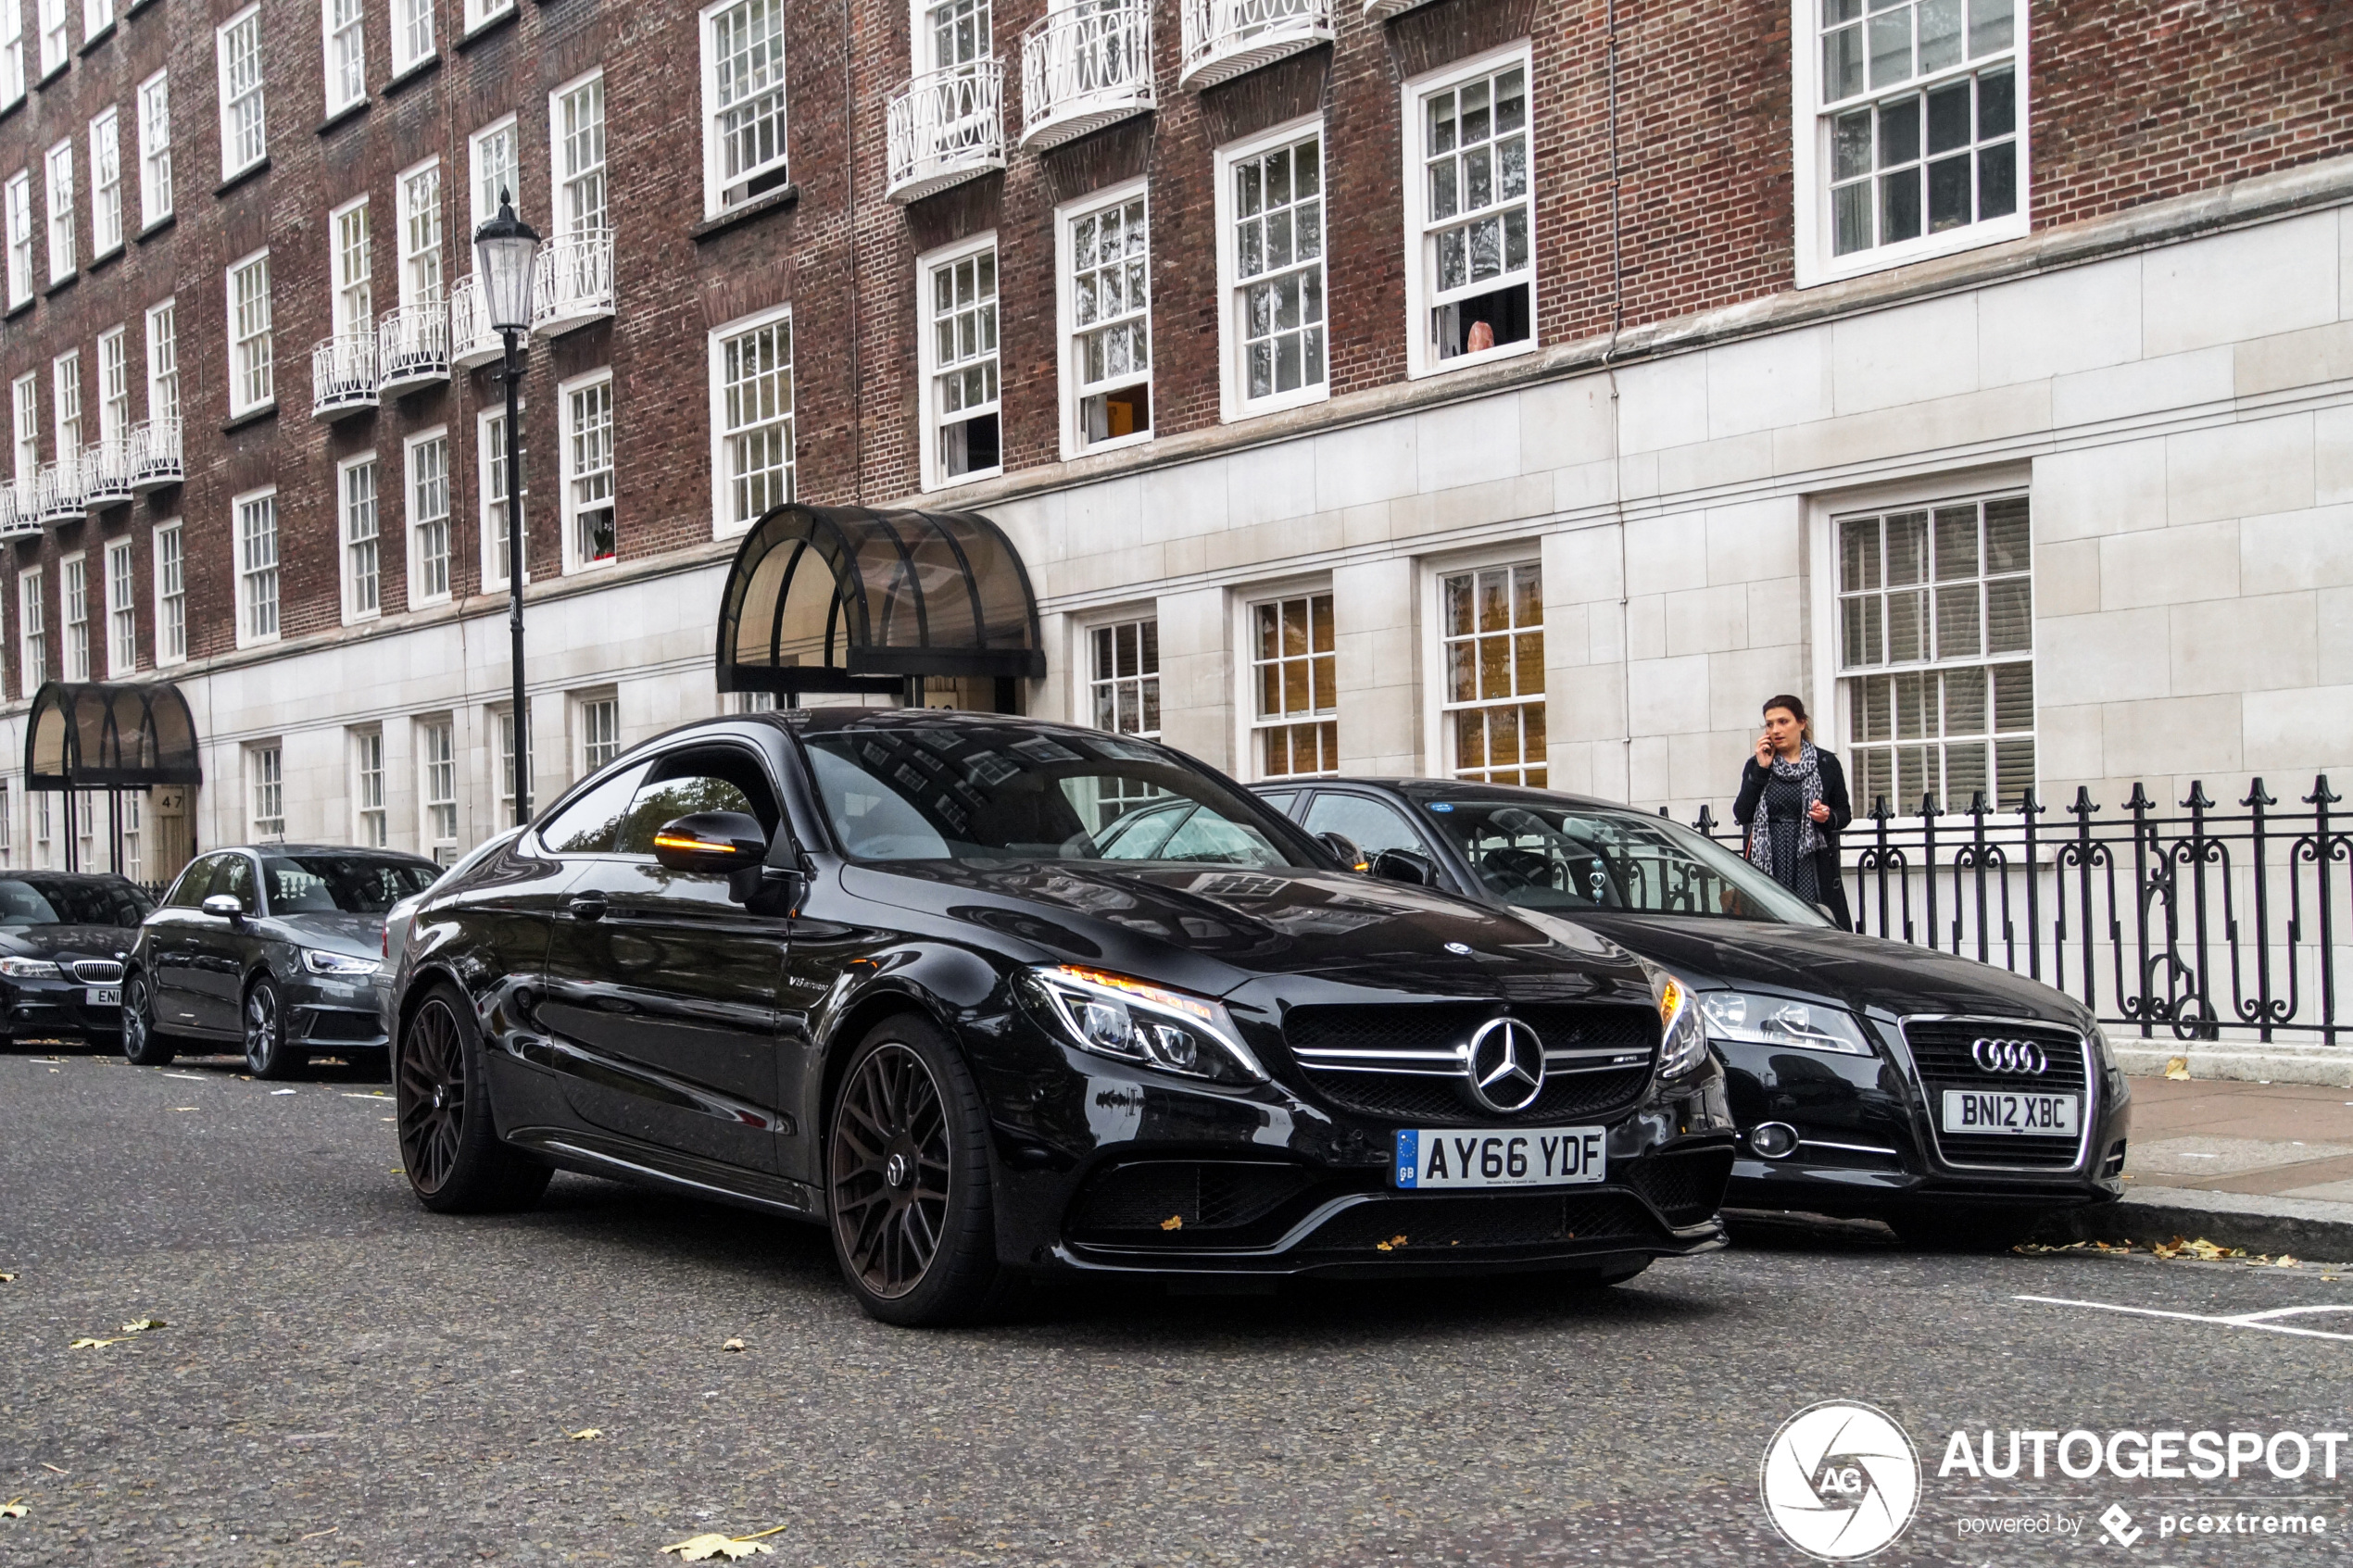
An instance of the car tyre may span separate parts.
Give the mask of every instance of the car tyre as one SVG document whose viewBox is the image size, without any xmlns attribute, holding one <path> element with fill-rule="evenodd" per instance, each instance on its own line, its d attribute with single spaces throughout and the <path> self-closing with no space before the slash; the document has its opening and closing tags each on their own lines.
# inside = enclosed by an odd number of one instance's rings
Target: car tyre
<svg viewBox="0 0 2353 1568">
<path fill-rule="evenodd" d="M 940 1326 L 974 1322 L 994 1314 L 1005 1306 L 1013 1281 L 997 1262 L 988 1119 L 980 1093 L 960 1055 L 925 1019 L 901 1014 L 878 1024 L 854 1049 L 829 1110 L 826 1153 L 830 1229 L 840 1271 L 863 1310 L 880 1321 L 902 1326 Z"/>
<path fill-rule="evenodd" d="M 2004 1252 L 2031 1236 L 2045 1217 L 2039 1210 L 2028 1210 L 1951 1208 L 1899 1210 L 1888 1216 L 1886 1222 L 1905 1245 L 1917 1250 L 1959 1252 Z"/>
<path fill-rule="evenodd" d="M 394 1098 L 403 1169 L 418 1198 L 430 1209 L 446 1213 L 497 1212 L 528 1209 L 539 1200 L 553 1175 L 551 1168 L 507 1146 L 497 1138 L 479 1027 L 472 1009 L 453 985 L 434 983 L 407 1019 L 393 1055 Z"/>
<path fill-rule="evenodd" d="M 247 990 L 244 1006 L 244 1044 L 248 1073 L 257 1079 L 275 1081 L 296 1076 L 308 1063 L 308 1054 L 286 1044 L 284 1010 L 274 982 L 265 976 L 255 980 Z"/>
<path fill-rule="evenodd" d="M 160 1067 L 170 1065 L 176 1057 L 176 1045 L 155 1027 L 154 998 L 151 985 L 144 973 L 134 971 L 125 977 L 122 1002 L 122 1026 L 119 1041 L 126 1060 L 134 1065 Z"/>
</svg>

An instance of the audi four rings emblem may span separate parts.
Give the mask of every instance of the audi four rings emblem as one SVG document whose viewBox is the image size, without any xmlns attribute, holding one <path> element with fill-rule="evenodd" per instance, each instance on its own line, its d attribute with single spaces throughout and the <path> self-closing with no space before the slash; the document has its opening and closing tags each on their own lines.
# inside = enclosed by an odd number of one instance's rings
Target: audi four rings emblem
<svg viewBox="0 0 2353 1568">
<path fill-rule="evenodd" d="M 1988 1073 L 2042 1074 L 2047 1071 L 2048 1061 L 2043 1047 L 2033 1041 L 1981 1037 L 1972 1042 L 1971 1057 L 1980 1069 Z"/>
<path fill-rule="evenodd" d="M 1515 1113 L 1531 1105 L 1541 1090 L 1545 1069 L 1541 1040 L 1532 1026 L 1516 1018 L 1500 1017 L 1490 1020 L 1473 1035 L 1466 1053 L 1466 1073 L 1470 1095 L 1478 1105 L 1496 1113 Z"/>
</svg>

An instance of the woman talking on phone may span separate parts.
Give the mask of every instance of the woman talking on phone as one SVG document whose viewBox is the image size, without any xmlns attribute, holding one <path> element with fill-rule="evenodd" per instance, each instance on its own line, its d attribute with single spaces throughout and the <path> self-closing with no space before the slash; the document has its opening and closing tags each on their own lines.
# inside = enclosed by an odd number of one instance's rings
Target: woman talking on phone
<svg viewBox="0 0 2353 1568">
<path fill-rule="evenodd" d="M 1809 902 L 1825 906 L 1843 930 L 1854 929 L 1841 880 L 1838 837 L 1853 817 L 1846 784 L 1838 759 L 1812 744 L 1805 704 L 1793 695 L 1770 697 L 1763 706 L 1764 729 L 1746 765 L 1733 812 L 1736 822 L 1747 829 L 1744 856 L 1752 864 Z"/>
</svg>

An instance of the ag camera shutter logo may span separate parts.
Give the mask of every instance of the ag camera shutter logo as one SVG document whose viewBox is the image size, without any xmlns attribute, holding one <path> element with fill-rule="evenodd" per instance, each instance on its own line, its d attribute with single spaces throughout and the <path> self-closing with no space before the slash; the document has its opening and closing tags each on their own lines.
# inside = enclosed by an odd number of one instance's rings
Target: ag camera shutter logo
<svg viewBox="0 0 2353 1568">
<path fill-rule="evenodd" d="M 1785 1540 L 1810 1558 L 1833 1562 L 1857 1561 L 1884 1549 L 1901 1536 L 1917 1511 L 1921 1486 L 1918 1451 L 1899 1424 L 1878 1408 L 1854 1401 L 1828 1400 L 1807 1407 L 1785 1422 L 1768 1443 L 1761 1469 L 1761 1497 L 1768 1516 Z"/>
</svg>

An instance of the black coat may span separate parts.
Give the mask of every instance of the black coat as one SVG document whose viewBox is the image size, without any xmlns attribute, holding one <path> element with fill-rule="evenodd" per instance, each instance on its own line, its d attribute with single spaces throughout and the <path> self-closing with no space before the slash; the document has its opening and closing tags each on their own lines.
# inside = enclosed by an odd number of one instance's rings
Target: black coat
<svg viewBox="0 0 2353 1568">
<path fill-rule="evenodd" d="M 1833 754 L 1817 747 L 1817 765 L 1821 785 L 1821 801 L 1831 809 L 1830 821 L 1818 826 L 1827 850 L 1836 851 L 1841 832 L 1852 822 L 1853 814 L 1843 768 Z M 1745 828 L 1751 824 L 1768 780 L 1768 770 L 1759 765 L 1753 756 L 1745 762 L 1740 790 L 1733 809 L 1735 822 Z"/>
</svg>

